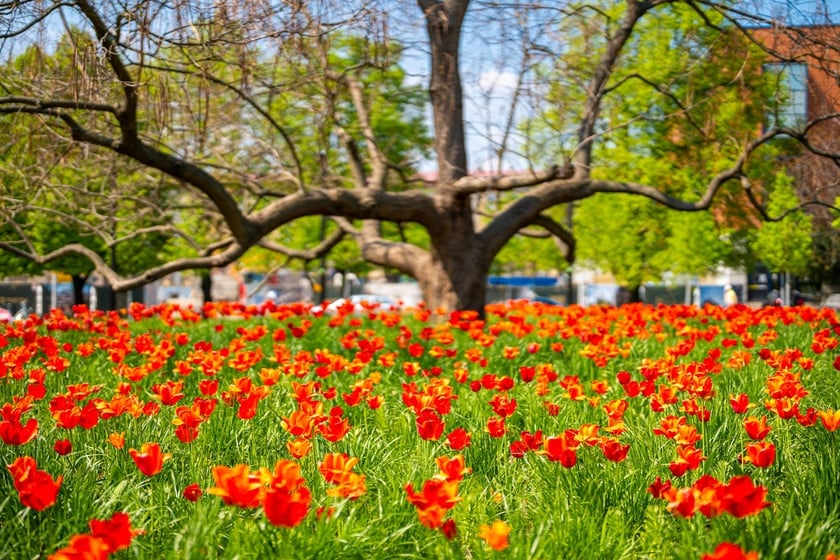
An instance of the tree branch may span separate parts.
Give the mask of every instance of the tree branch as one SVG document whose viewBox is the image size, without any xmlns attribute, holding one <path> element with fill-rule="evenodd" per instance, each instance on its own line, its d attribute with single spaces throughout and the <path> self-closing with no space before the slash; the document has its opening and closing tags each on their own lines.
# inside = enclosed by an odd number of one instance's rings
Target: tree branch
<svg viewBox="0 0 840 560">
<path fill-rule="evenodd" d="M 761 202 L 756 195 L 749 180 L 745 175 L 741 175 L 740 179 L 742 187 L 747 197 L 751 204 L 759 213 L 764 221 L 769 222 L 777 222 L 781 221 L 788 216 L 797 212 L 807 207 L 816 206 L 829 209 L 840 214 L 840 208 L 830 203 L 818 200 L 813 200 L 803 201 L 796 205 L 787 209 L 777 216 L 771 216 L 767 211 L 766 205 Z"/>
<path fill-rule="evenodd" d="M 586 99 L 581 116 L 581 121 L 578 131 L 578 144 L 575 148 L 572 157 L 574 165 L 578 172 L 588 175 L 590 167 L 593 142 L 597 135 L 595 130 L 600 111 L 602 101 L 607 92 L 607 84 L 612 74 L 613 68 L 622 50 L 632 34 L 632 30 L 637 22 L 655 3 L 649 2 L 640 2 L 636 0 L 627 0 L 627 7 L 621 24 L 616 32 L 610 37 L 598 63 L 586 88 Z"/>
<path fill-rule="evenodd" d="M 293 249 L 267 239 L 259 241 L 258 246 L 284 255 L 290 258 L 298 259 L 306 261 L 314 260 L 322 257 L 329 253 L 344 237 L 348 233 L 340 228 L 334 231 L 316 246 L 309 249 Z"/>
<path fill-rule="evenodd" d="M 415 222 L 430 228 L 435 227 L 435 212 L 433 199 L 430 195 L 419 191 L 389 192 L 367 189 L 323 189 L 300 193 L 295 193 L 273 202 L 249 216 L 251 223 L 260 231 L 269 232 L 286 223 L 304 216 L 319 215 L 338 216 L 350 219 L 366 219 Z"/>
<path fill-rule="evenodd" d="M 495 219 L 486 225 L 478 234 L 480 242 L 490 251 L 498 252 L 510 238 L 520 230 L 529 225 L 534 224 L 541 212 L 553 206 L 585 199 L 595 193 L 592 187 L 594 182 L 588 179 L 571 179 L 550 181 L 534 187 L 527 193 L 515 199 L 500 212 Z"/>
<path fill-rule="evenodd" d="M 403 273 L 416 278 L 420 270 L 427 265 L 429 258 L 428 252 L 409 243 L 388 241 L 381 238 L 371 239 L 366 239 L 364 234 L 342 217 L 335 220 L 343 230 L 356 238 L 362 252 L 362 257 L 367 261 L 373 264 L 396 269 Z"/>
<path fill-rule="evenodd" d="M 246 248 L 233 243 L 224 252 L 209 256 L 178 259 L 147 270 L 141 274 L 130 278 L 126 278 L 116 273 L 98 253 L 80 244 L 69 244 L 59 249 L 43 255 L 23 250 L 9 242 L 0 242 L 0 249 L 29 260 L 39 265 L 46 265 L 53 261 L 72 254 L 80 255 L 92 262 L 96 271 L 102 275 L 108 284 L 117 292 L 141 287 L 148 283 L 173 273 L 181 271 L 208 268 L 215 268 L 225 266 L 235 261 L 245 253 Z"/>
<path fill-rule="evenodd" d="M 0 113 L 11 114 L 22 112 L 38 113 L 48 115 L 56 115 L 57 113 L 51 110 L 59 109 L 84 110 L 98 112 L 104 112 L 116 116 L 119 111 L 115 106 L 109 104 L 79 101 L 81 100 L 64 99 L 46 100 L 31 97 L 19 96 L 9 96 L 5 97 L 0 97 Z"/>
<path fill-rule="evenodd" d="M 449 187 L 443 187 L 450 189 L 460 195 L 480 193 L 490 191 L 508 191 L 541 184 L 549 181 L 569 179 L 573 176 L 574 170 L 568 160 L 563 166 L 555 165 L 545 171 L 516 175 L 484 177 L 466 176 L 459 179 Z"/>
<path fill-rule="evenodd" d="M 553 235 L 558 242 L 558 246 L 561 250 L 565 259 L 569 264 L 573 264 L 575 260 L 576 241 L 572 233 L 560 224 L 545 214 L 539 214 L 532 222 L 533 224 L 541 227 Z"/>
</svg>

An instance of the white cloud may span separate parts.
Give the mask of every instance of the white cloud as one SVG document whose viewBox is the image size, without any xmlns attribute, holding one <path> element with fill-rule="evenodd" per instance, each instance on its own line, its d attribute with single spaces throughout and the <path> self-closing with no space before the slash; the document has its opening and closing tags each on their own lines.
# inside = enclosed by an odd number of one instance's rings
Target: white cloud
<svg viewBox="0 0 840 560">
<path fill-rule="evenodd" d="M 502 72 L 494 69 L 485 72 L 480 75 L 477 81 L 478 88 L 487 94 L 491 93 L 500 94 L 510 93 L 516 88 L 517 82 L 517 75 L 511 72 L 504 71 Z"/>
</svg>

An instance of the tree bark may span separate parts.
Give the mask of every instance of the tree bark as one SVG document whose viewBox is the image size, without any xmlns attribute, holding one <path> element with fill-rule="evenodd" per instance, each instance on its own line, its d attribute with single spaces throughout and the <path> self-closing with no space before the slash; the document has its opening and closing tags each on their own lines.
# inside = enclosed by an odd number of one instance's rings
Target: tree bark
<svg viewBox="0 0 840 560">
<path fill-rule="evenodd" d="M 450 310 L 472 309 L 483 313 L 486 295 L 486 285 L 490 262 L 485 251 L 477 244 L 475 236 L 466 239 L 464 235 L 453 235 L 441 241 L 430 250 L 428 262 L 421 268 L 416 276 L 427 305 L 430 309 L 442 308 Z"/>
<path fill-rule="evenodd" d="M 632 286 L 627 288 L 627 303 L 638 303 L 642 302 L 641 293 L 641 286 Z"/>
<path fill-rule="evenodd" d="M 462 22 L 470 0 L 446 0 L 440 1 L 420 0 L 420 5 L 424 12 L 431 51 L 429 92 L 432 104 L 435 135 L 435 148 L 438 165 L 438 184 L 448 184 L 467 174 L 466 141 L 465 143 L 462 84 L 459 69 L 459 46 Z"/>
</svg>

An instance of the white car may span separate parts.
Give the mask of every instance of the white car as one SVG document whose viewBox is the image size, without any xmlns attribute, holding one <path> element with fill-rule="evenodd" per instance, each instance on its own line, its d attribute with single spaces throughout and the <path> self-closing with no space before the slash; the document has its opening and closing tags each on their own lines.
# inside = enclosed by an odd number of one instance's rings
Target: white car
<svg viewBox="0 0 840 560">
<path fill-rule="evenodd" d="M 830 295 L 824 300 L 820 306 L 822 308 L 829 308 L 840 312 L 840 293 L 835 293 Z"/>
<path fill-rule="evenodd" d="M 201 310 L 203 306 L 203 298 L 193 288 L 186 286 L 169 286 L 160 289 L 162 303 L 175 306 L 186 309 L 191 309 L 197 312 Z"/>
<path fill-rule="evenodd" d="M 368 294 L 359 294 L 350 296 L 350 298 L 340 298 L 331 302 L 325 307 L 318 305 L 313 306 L 310 310 L 313 314 L 320 314 L 335 315 L 346 306 L 352 306 L 352 313 L 357 314 L 363 314 L 373 309 L 388 311 L 394 310 L 398 307 L 398 303 L 391 297 L 386 295 Z"/>
</svg>

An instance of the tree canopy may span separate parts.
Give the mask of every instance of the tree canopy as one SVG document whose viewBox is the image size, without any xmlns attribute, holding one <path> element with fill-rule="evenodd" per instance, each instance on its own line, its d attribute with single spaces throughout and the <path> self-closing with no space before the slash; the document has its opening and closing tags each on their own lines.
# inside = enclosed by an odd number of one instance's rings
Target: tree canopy
<svg viewBox="0 0 840 560">
<path fill-rule="evenodd" d="M 807 274 L 812 258 L 811 236 L 812 232 L 812 216 L 799 212 L 789 212 L 790 208 L 795 208 L 798 202 L 791 177 L 781 171 L 776 177 L 767 210 L 781 218 L 764 224 L 758 233 L 756 241 L 756 249 L 762 260 L 771 271 L 801 275 Z"/>
<path fill-rule="evenodd" d="M 651 0 L 502 4 L 465 0 L 418 0 L 416 4 L 387 2 L 143 1 L 114 2 L 18 0 L 0 3 L 0 48 L 7 61 L 0 76 L 0 117 L 9 131 L 22 126 L 49 139 L 51 157 L 37 160 L 39 172 L 32 175 L 16 154 L 29 136 L 16 132 L 4 146 L 5 173 L 34 177 L 54 196 L 69 191 L 60 174 L 70 165 L 88 179 L 99 178 L 117 160 L 123 167 L 103 183 L 106 195 L 73 213 L 101 217 L 109 200 L 136 201 L 152 222 L 123 220 L 134 228 L 121 237 L 99 224 L 91 229 L 108 247 L 162 233 L 165 242 L 143 270 L 115 266 L 97 250 L 78 242 L 55 248 L 36 245 L 22 221 L 37 210 L 20 188 L 4 180 L 6 236 L 0 248 L 43 265 L 72 253 L 85 256 L 116 290 L 132 288 L 177 271 L 226 265 L 258 246 L 311 260 L 343 239 L 354 242 L 363 261 L 417 278 L 429 306 L 481 309 L 488 271 L 499 252 L 519 233 L 540 230 L 556 238 L 570 260 L 580 233 L 561 218 L 563 205 L 584 203 L 607 223 L 636 207 L 633 219 L 649 213 L 646 231 L 654 246 L 662 242 L 652 225 L 666 226 L 642 201 L 655 201 L 657 209 L 722 212 L 752 204 L 757 215 L 767 216 L 766 176 L 779 161 L 770 145 L 782 137 L 828 160 L 839 161 L 836 147 L 816 141 L 815 133 L 837 119 L 830 106 L 801 126 L 754 126 L 766 110 L 762 99 L 777 92 L 757 69 L 776 52 L 754 38 L 753 27 L 779 23 L 727 1 Z M 499 163 L 496 174 L 470 174 L 471 144 L 482 130 Z M 330 219 L 323 238 L 311 239 L 312 225 L 301 225 L 307 248 L 283 245 L 296 221 L 321 216 Z M 509 94 L 476 107 L 476 86 L 491 76 L 510 78 Z M 821 64 L 836 64 L 837 43 L 798 34 L 798 44 L 812 42 Z M 483 128 L 476 117 L 489 114 L 494 126 Z M 69 150 L 81 155 L 71 161 L 59 155 Z M 527 169 L 511 175 L 501 167 Z"/>
</svg>

